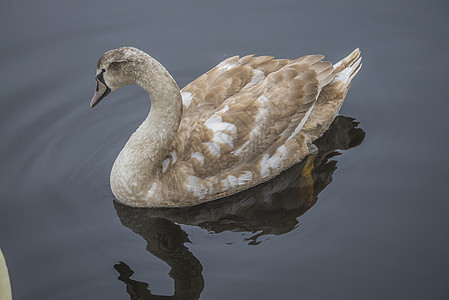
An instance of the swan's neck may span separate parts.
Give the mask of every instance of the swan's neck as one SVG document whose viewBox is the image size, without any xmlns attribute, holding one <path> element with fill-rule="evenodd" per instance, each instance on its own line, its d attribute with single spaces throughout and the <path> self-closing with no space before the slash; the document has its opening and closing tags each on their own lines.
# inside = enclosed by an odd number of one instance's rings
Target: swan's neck
<svg viewBox="0 0 449 300">
<path fill-rule="evenodd" d="M 121 194 L 125 193 L 134 196 L 141 195 L 149 190 L 150 184 L 155 175 L 161 167 L 162 161 L 168 153 L 169 148 L 176 136 L 181 118 L 182 110 L 182 101 L 179 89 L 176 83 L 172 77 L 162 65 L 149 56 L 144 61 L 133 66 L 135 79 L 135 83 L 147 91 L 150 96 L 151 102 L 151 108 L 147 117 L 139 127 L 132 135 L 115 161 L 111 174 L 111 187 L 116 197 L 121 198 Z"/>
</svg>

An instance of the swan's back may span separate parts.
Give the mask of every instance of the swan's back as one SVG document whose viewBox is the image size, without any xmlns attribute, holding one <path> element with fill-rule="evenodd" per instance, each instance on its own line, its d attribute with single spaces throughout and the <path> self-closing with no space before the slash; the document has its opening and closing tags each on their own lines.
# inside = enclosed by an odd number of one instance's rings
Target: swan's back
<svg viewBox="0 0 449 300">
<path fill-rule="evenodd" d="M 154 183 L 153 187 L 161 199 L 175 199 L 176 204 L 166 201 L 167 206 L 174 205 L 190 205 L 226 196 L 268 180 L 299 161 L 309 154 L 312 142 L 324 133 L 330 125 L 340 109 L 352 79 L 360 68 L 359 50 L 357 49 L 336 65 L 323 61 L 324 56 L 320 55 L 305 56 L 295 60 L 277 59 L 266 56 L 260 57 L 246 56 L 241 58 L 237 56 L 229 58 L 185 87 L 182 91 L 184 110 L 177 136 L 170 149 L 170 153 L 162 163 L 159 181 Z M 163 189 L 155 188 L 164 185 Z"/>
</svg>

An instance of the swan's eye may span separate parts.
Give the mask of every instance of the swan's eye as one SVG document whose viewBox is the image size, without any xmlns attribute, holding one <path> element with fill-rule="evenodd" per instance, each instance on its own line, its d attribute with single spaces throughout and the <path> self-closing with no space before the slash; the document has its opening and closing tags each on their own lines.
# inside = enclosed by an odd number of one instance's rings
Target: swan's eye
<svg viewBox="0 0 449 300">
<path fill-rule="evenodd" d="M 105 71 L 103 68 L 102 70 L 96 77 L 96 79 L 102 83 L 106 86 L 107 86 L 107 85 L 104 79 L 103 74 Z"/>
</svg>

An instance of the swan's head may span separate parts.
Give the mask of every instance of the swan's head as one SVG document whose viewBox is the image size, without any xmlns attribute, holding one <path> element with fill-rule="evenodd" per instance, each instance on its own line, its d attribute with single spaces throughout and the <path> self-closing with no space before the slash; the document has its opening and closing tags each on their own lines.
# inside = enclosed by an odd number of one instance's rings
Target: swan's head
<svg viewBox="0 0 449 300">
<path fill-rule="evenodd" d="M 136 83 L 136 71 L 144 60 L 147 55 L 142 51 L 136 48 L 130 47 L 122 47 L 117 49 L 111 50 L 102 55 L 97 64 L 96 81 L 96 90 L 89 106 L 93 107 L 97 104 L 112 91 L 124 86 Z"/>
</svg>

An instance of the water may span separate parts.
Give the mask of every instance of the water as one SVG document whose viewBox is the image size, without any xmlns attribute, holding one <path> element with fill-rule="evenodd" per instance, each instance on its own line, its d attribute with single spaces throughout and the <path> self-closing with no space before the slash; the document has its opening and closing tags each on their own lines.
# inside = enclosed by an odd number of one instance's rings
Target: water
<svg viewBox="0 0 449 300">
<path fill-rule="evenodd" d="M 173 295 L 186 299 L 449 299 L 449 261 L 447 175 L 448 120 L 447 113 L 449 6 L 445 1 L 379 1 L 363 3 L 359 1 L 230 1 L 215 3 L 203 1 L 166 2 L 160 1 L 7 1 L 0 2 L 0 140 L 0 245 L 7 259 L 15 299 L 126 299 L 138 294 L 143 299 L 152 299 L 158 295 Z M 187 210 L 135 210 L 115 203 L 109 187 L 109 172 L 116 155 L 149 110 L 149 102 L 144 92 L 136 87 L 126 87 L 111 95 L 92 111 L 88 106 L 95 86 L 94 76 L 96 61 L 104 51 L 124 45 L 132 45 L 148 52 L 164 64 L 182 87 L 228 56 L 252 54 L 291 58 L 321 52 L 334 63 L 357 47 L 361 47 L 364 66 L 355 79 L 342 110 L 334 134 L 321 142 L 321 152 L 311 160 L 316 168 L 308 172 L 304 162 L 279 178 L 245 194 Z"/>
</svg>

